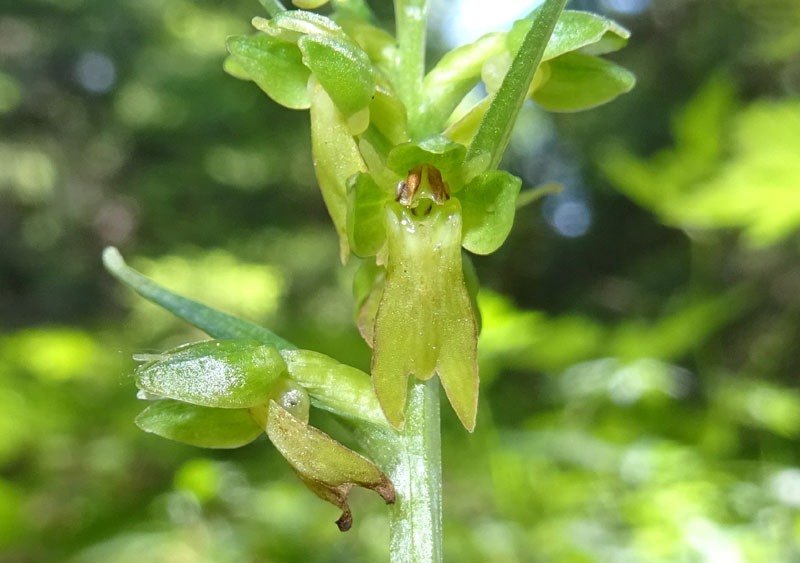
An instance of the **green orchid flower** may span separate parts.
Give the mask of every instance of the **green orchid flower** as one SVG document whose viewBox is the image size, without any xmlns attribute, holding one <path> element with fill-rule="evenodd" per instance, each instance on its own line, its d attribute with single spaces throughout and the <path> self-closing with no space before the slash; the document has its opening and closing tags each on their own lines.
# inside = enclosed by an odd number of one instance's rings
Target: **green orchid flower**
<svg viewBox="0 0 800 563">
<path fill-rule="evenodd" d="M 516 23 L 509 33 L 492 33 L 446 54 L 424 77 L 413 139 L 407 126 L 409 111 L 398 96 L 391 36 L 364 21 L 335 12 L 332 19 L 311 12 L 290 11 L 252 22 L 262 34 L 228 40 L 233 63 L 277 102 L 294 109 L 310 107 L 313 161 L 322 193 L 340 239 L 341 260 L 346 261 L 351 252 L 372 260 L 383 270 L 381 283 L 373 287 L 358 314 L 360 330 L 373 349 L 372 374 L 374 388 L 387 419 L 396 429 L 402 429 L 408 375 L 424 380 L 437 373 L 459 418 L 469 431 L 474 428 L 478 394 L 477 315 L 464 281 L 460 247 L 476 254 L 490 254 L 499 248 L 510 233 L 522 180 L 496 168 L 510 132 L 492 130 L 492 114 L 513 105 L 502 85 L 517 79 L 510 73 L 515 57 L 533 59 L 531 29 L 542 8 Z M 534 76 L 515 88 L 521 95 L 555 111 L 572 111 L 603 103 L 633 87 L 631 73 L 596 56 L 624 46 L 629 32 L 612 21 L 586 12 L 563 11 L 556 22 L 551 40 L 539 55 L 540 65 L 524 71 Z M 455 113 L 467 93 L 482 80 L 487 85 L 487 97 L 460 115 Z M 294 2 L 307 9 L 322 2 Z"/>
</svg>

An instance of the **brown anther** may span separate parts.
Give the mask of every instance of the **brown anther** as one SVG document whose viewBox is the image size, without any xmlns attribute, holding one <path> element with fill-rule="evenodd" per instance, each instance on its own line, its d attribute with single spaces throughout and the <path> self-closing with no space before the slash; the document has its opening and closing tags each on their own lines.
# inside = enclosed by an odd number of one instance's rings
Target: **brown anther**
<svg viewBox="0 0 800 563">
<path fill-rule="evenodd" d="M 450 199 L 450 194 L 449 187 L 446 182 L 443 181 L 441 174 L 438 169 L 430 165 L 428 167 L 428 180 L 433 198 L 436 203 L 441 204 Z"/>
<path fill-rule="evenodd" d="M 399 182 L 396 188 L 396 196 L 395 200 L 406 206 L 410 206 L 422 180 L 422 169 L 424 165 L 420 165 L 409 171 L 406 181 Z"/>
</svg>

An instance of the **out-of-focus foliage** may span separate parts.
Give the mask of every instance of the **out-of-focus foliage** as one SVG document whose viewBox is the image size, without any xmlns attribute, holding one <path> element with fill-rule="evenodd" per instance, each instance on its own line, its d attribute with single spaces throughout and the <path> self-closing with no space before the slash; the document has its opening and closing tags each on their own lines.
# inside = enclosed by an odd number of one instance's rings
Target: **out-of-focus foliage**
<svg viewBox="0 0 800 563">
<path fill-rule="evenodd" d="M 557 181 L 566 189 L 519 210 L 505 247 L 490 257 L 473 257 L 481 283 L 481 401 L 475 434 L 468 436 L 451 412 L 443 422 L 447 561 L 658 561 L 791 562 L 800 558 L 800 354 L 800 252 L 798 180 L 800 68 L 797 0 L 688 0 L 580 0 L 569 7 L 604 12 L 632 30 L 629 46 L 608 58 L 634 71 L 639 84 L 625 99 L 583 114 L 550 116 L 528 106 L 511 143 L 507 166 L 524 180 L 522 189 Z M 351 504 L 359 516 L 348 535 L 335 530 L 336 509 L 315 501 L 263 438 L 237 451 L 210 451 L 174 444 L 138 430 L 133 421 L 144 405 L 134 398 L 133 353 L 156 353 L 204 336 L 121 288 L 100 269 L 100 249 L 118 244 L 138 269 L 178 292 L 265 325 L 303 348 L 312 348 L 366 370 L 370 355 L 352 323 L 351 282 L 358 264 L 338 265 L 339 246 L 314 180 L 305 117 L 269 103 L 255 85 L 232 79 L 221 70 L 227 36 L 246 33 L 259 2 L 240 0 L 7 0 L 0 2 L 0 547 L 0 562 L 226 561 L 385 561 L 388 533 L 383 502 L 364 492 L 354 492 Z M 450 27 L 432 36 L 432 50 L 469 26 L 454 2 L 447 5 Z M 347 435 L 316 408 L 310 420 L 347 443 Z M 371 2 L 388 27 L 390 3 Z"/>
</svg>

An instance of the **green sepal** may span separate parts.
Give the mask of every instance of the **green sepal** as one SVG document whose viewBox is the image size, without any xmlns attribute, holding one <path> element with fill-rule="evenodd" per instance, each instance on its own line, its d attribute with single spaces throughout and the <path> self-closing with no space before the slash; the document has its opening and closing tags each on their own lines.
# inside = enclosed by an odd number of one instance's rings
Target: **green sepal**
<svg viewBox="0 0 800 563">
<path fill-rule="evenodd" d="M 374 339 L 374 327 L 385 281 L 386 269 L 376 263 L 376 260 L 368 259 L 363 262 L 356 273 L 353 284 L 353 290 L 355 301 L 354 318 L 360 334 L 367 344 L 372 347 Z"/>
<path fill-rule="evenodd" d="M 581 11 L 564 10 L 558 20 L 543 55 L 542 60 L 546 61 L 567 53 L 579 50 L 587 54 L 598 55 L 617 50 L 625 46 L 630 35 L 628 30 L 612 20 L 592 13 Z M 525 36 L 541 8 L 537 8 L 529 16 L 515 22 L 511 30 L 506 37 L 506 47 L 511 54 L 516 53 L 522 44 Z"/>
<path fill-rule="evenodd" d="M 409 170 L 421 164 L 426 163 L 435 167 L 444 175 L 457 170 L 463 162 L 466 151 L 465 147 L 441 135 L 436 135 L 424 139 L 418 142 L 408 142 L 394 147 L 389 153 L 387 159 L 387 166 L 402 177 L 406 177 Z"/>
<path fill-rule="evenodd" d="M 373 63 L 384 71 L 387 75 L 391 75 L 396 64 L 397 54 L 397 45 L 394 37 L 385 31 L 372 25 L 363 19 L 354 17 L 342 16 L 334 17 L 335 22 L 341 26 L 346 34 L 361 47 Z"/>
<path fill-rule="evenodd" d="M 311 102 L 311 124 L 312 152 L 317 179 L 326 205 L 340 239 L 340 256 L 343 263 L 349 257 L 349 246 L 347 232 L 347 179 L 359 172 L 366 172 L 366 166 L 359 152 L 358 146 L 349 129 L 345 118 L 319 83 L 313 76 L 309 81 L 309 98 Z"/>
<path fill-rule="evenodd" d="M 298 40 L 298 46 L 302 53 L 303 62 L 314 74 L 340 111 L 348 117 L 367 107 L 371 102 L 376 86 L 375 70 L 368 56 L 355 43 L 343 38 L 318 35 L 306 35 Z"/>
<path fill-rule="evenodd" d="M 358 256 L 364 257 L 376 255 L 385 242 L 385 220 L 383 209 L 391 199 L 391 195 L 382 189 L 378 185 L 370 175 L 365 173 L 360 173 L 350 178 L 348 182 L 348 196 L 349 200 L 347 218 L 347 226 L 348 236 L 351 248 Z"/>
<path fill-rule="evenodd" d="M 446 120 L 468 92 L 480 81 L 482 66 L 489 57 L 505 51 L 505 33 L 495 32 L 484 35 L 474 42 L 457 48 L 446 54 L 425 77 L 423 83 L 423 104 L 422 111 L 428 130 L 433 131 L 441 130 Z"/>
<path fill-rule="evenodd" d="M 252 80 L 249 73 L 245 70 L 243 66 L 236 61 L 235 57 L 228 55 L 223 62 L 223 70 L 229 75 L 235 78 L 246 81 L 250 81 Z"/>
<path fill-rule="evenodd" d="M 168 439 L 200 447 L 211 448 L 235 448 L 246 445 L 260 436 L 264 431 L 250 415 L 247 409 L 227 409 L 206 407 L 168 399 L 163 399 L 150 405 L 136 417 L 135 424 L 144 431 Z"/>
<path fill-rule="evenodd" d="M 292 4 L 303 10 L 309 10 L 316 9 L 328 3 L 330 0 L 292 0 Z"/>
<path fill-rule="evenodd" d="M 407 114 L 405 106 L 397 96 L 383 87 L 378 86 L 369 107 L 370 113 L 370 121 L 393 146 L 406 142 L 408 139 Z"/>
<path fill-rule="evenodd" d="M 233 36 L 227 39 L 227 47 L 238 67 L 242 70 L 272 99 L 285 107 L 293 109 L 305 109 L 309 107 L 307 84 L 310 72 L 303 63 L 300 51 L 294 44 L 265 35 L 255 36 Z"/>
<path fill-rule="evenodd" d="M 108 247 L 103 250 L 102 261 L 107 271 L 118 280 L 148 300 L 167 310 L 216 339 L 237 339 L 252 340 L 279 349 L 292 349 L 294 345 L 265 328 L 243 319 L 238 318 L 172 292 L 128 266 L 119 252 L 115 247 Z"/>
<path fill-rule="evenodd" d="M 482 328 L 482 317 L 480 309 L 478 305 L 477 297 L 480 289 L 480 284 L 476 269 L 470 256 L 466 253 L 462 253 L 462 267 L 465 286 L 466 286 L 476 323 L 477 334 L 480 335 Z"/>
<path fill-rule="evenodd" d="M 302 37 L 306 35 L 343 36 L 345 31 L 331 19 L 316 13 L 302 10 L 289 10 L 281 13 L 270 19 L 255 16 L 251 21 L 254 28 L 267 34 L 285 41 L 295 43 Z"/>
<path fill-rule="evenodd" d="M 287 367 L 280 354 L 274 347 L 266 346 L 254 341 L 232 340 L 213 340 L 185 345 L 164 353 L 155 355 L 142 355 L 137 358 L 147 361 L 135 370 L 134 376 L 138 387 L 148 393 L 202 406 L 221 408 L 247 408 L 263 403 L 269 398 L 271 389 L 279 377 L 286 372 Z"/>
<path fill-rule="evenodd" d="M 412 211 L 394 202 L 386 207 L 388 252 L 386 279 L 375 323 L 372 364 L 372 376 L 376 394 L 388 421 L 398 430 L 404 426 L 408 376 L 412 374 L 422 380 L 429 379 L 436 371 L 458 417 L 470 432 L 474 429 L 478 395 L 477 328 L 468 293 L 464 283 L 461 260 L 461 214 L 458 200 L 452 199 L 443 205 L 432 205 L 428 214 L 418 217 Z"/>
<path fill-rule="evenodd" d="M 388 425 L 373 390 L 370 376 L 359 369 L 349 366 L 321 353 L 305 350 L 290 350 L 281 354 L 287 364 L 290 377 L 308 392 L 315 406 L 349 419 L 369 422 L 376 425 L 387 427 Z"/>
<path fill-rule="evenodd" d="M 289 463 L 300 478 L 317 496 L 333 504 L 342 510 L 342 515 L 336 523 L 341 531 L 349 529 L 352 523 L 352 516 L 346 500 L 353 485 L 357 485 L 376 491 L 387 504 L 395 502 L 395 490 L 389 478 L 372 462 L 342 445 L 321 431 L 296 418 L 272 400 L 269 404 L 269 410 L 266 431 L 269 438 L 281 454 Z"/>
<path fill-rule="evenodd" d="M 517 199 L 522 185 L 521 179 L 504 171 L 494 170 L 485 172 L 475 178 L 458 193 L 458 198 L 461 204 L 463 219 L 463 246 L 472 253 L 485 255 L 492 253 L 500 247 L 507 237 L 513 225 Z"/>
<path fill-rule="evenodd" d="M 625 68 L 600 58 L 578 53 L 568 53 L 548 62 L 550 71 L 548 79 L 533 92 L 533 100 L 547 110 L 557 112 L 568 112 L 588 109 L 609 102 L 618 96 L 631 90 L 635 84 L 635 76 Z"/>
</svg>

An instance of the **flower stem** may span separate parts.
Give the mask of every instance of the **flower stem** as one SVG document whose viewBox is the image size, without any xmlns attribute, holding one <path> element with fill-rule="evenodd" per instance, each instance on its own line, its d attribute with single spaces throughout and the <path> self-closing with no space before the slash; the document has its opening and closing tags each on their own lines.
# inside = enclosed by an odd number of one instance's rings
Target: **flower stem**
<svg viewBox="0 0 800 563">
<path fill-rule="evenodd" d="M 396 493 L 396 502 L 389 507 L 390 539 L 390 563 L 440 563 L 442 559 L 441 463 L 440 415 L 439 408 L 439 382 L 437 378 L 432 378 L 425 382 L 416 381 L 409 391 L 405 427 L 402 433 L 378 428 L 372 425 L 358 425 L 352 429 L 357 440 L 388 475 L 394 485 Z"/>
<path fill-rule="evenodd" d="M 439 408 L 439 383 L 437 378 L 432 378 L 425 382 L 416 382 L 410 391 L 404 432 L 400 437 L 390 476 L 397 490 L 397 501 L 389 510 L 391 563 L 442 562 L 441 463 L 440 415 Z"/>
</svg>

